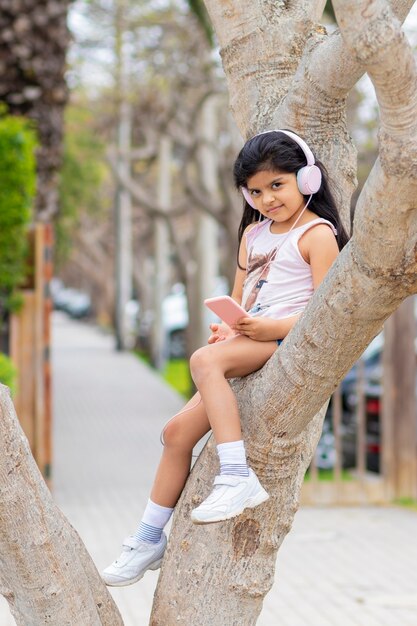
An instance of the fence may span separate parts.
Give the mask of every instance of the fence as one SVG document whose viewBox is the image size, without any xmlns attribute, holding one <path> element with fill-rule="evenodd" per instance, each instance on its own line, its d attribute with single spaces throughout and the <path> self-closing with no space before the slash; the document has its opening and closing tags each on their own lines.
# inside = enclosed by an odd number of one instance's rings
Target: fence
<svg viewBox="0 0 417 626">
<path fill-rule="evenodd" d="M 50 337 L 50 318 L 52 307 L 49 291 L 49 283 L 52 277 L 52 243 L 53 233 L 51 224 L 36 224 L 30 234 L 30 262 L 28 283 L 22 291 L 23 305 L 19 313 L 12 316 L 10 331 L 10 355 L 18 370 L 17 391 L 14 402 L 22 427 L 29 441 L 33 455 L 44 477 L 49 480 L 51 469 L 51 457 L 52 453 L 51 434 L 52 419 L 51 404 Z"/>
<path fill-rule="evenodd" d="M 302 492 L 302 503 L 307 504 L 353 504 L 386 503 L 401 499 L 417 499 L 417 431 L 415 339 L 414 299 L 409 298 L 385 324 L 384 341 L 380 335 L 366 357 L 362 357 L 351 371 L 350 383 L 346 378 L 333 395 L 316 455 L 310 467 Z"/>
<path fill-rule="evenodd" d="M 310 467 L 302 492 L 302 504 L 355 504 L 382 503 L 387 501 L 387 485 L 384 469 L 381 463 L 382 436 L 381 427 L 378 431 L 373 442 L 369 442 L 368 422 L 365 404 L 365 381 L 363 361 L 359 361 L 357 366 L 356 411 L 350 415 L 350 424 L 343 414 L 342 391 L 340 385 L 332 397 L 331 410 L 326 417 L 323 435 L 318 447 L 318 451 Z M 374 454 L 374 459 L 378 458 L 379 462 L 370 463 L 370 453 Z M 375 423 L 380 426 L 380 415 Z M 372 451 L 369 446 L 375 447 Z"/>
</svg>

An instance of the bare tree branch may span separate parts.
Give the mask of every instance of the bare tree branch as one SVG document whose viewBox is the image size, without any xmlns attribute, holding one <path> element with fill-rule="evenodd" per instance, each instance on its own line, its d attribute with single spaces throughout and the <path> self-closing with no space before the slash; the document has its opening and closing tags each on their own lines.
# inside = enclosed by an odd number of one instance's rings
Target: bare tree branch
<svg viewBox="0 0 417 626">
<path fill-rule="evenodd" d="M 347 46 L 360 64 L 364 66 L 373 82 L 380 107 L 379 157 L 366 183 L 357 204 L 354 233 L 357 243 L 358 257 L 362 266 L 377 268 L 381 275 L 399 273 L 405 281 L 404 259 L 412 259 L 415 253 L 416 237 L 409 235 L 417 231 L 416 208 L 417 186 L 417 72 L 412 50 L 402 32 L 400 23 L 385 0 L 370 0 L 366 3 L 355 0 L 334 0 L 334 8 Z M 402 234 L 401 243 L 387 239 L 388 226 L 394 227 Z M 380 247 L 369 246 L 371 223 L 373 239 L 380 242 Z M 385 249 L 386 253 L 381 260 L 379 249 Z M 399 208 L 393 212 L 393 205 Z M 411 283 L 416 278 L 412 274 Z"/>
<path fill-rule="evenodd" d="M 297 68 L 303 52 L 305 42 L 323 12 L 326 0 L 298 0 L 290 3 L 271 0 L 256 3 L 251 0 L 235 0 L 224 3 L 211 0 L 204 0 L 220 42 L 223 65 L 229 85 L 230 105 L 243 136 L 253 134 L 261 128 L 267 127 L 274 111 L 286 94 Z M 265 99 L 265 86 L 273 87 L 270 99 Z"/>
<path fill-rule="evenodd" d="M 154 194 L 146 194 L 137 183 L 135 183 L 131 177 L 121 174 L 117 165 L 117 159 L 112 150 L 108 150 L 107 155 L 107 160 L 114 176 L 118 183 L 122 185 L 125 189 L 129 191 L 134 199 L 148 214 L 168 220 L 172 218 L 181 216 L 186 212 L 188 207 L 187 203 L 183 201 L 175 205 L 170 209 L 169 213 L 155 201 L 151 203 L 149 200 L 150 197 L 154 198 Z"/>
<path fill-rule="evenodd" d="M 341 99 L 347 95 L 364 73 L 364 68 L 345 46 L 340 31 L 336 31 L 319 46 L 316 48 L 311 57 L 311 67 L 310 76 L 312 81 L 320 85 L 321 89 L 329 97 Z M 406 18 L 411 8 L 414 4 L 414 0 L 393 0 L 392 4 L 392 8 L 396 16 L 403 22 Z M 334 81 L 333 76 L 336 71 L 338 75 L 338 81 Z"/>
<path fill-rule="evenodd" d="M 204 192 L 201 183 L 194 183 L 191 173 L 191 164 L 189 160 L 187 165 L 184 169 L 184 178 L 185 190 L 190 196 L 193 202 L 201 211 L 214 218 L 219 223 L 223 224 L 223 219 L 224 214 L 222 210 L 223 206 L 214 206 L 212 199 L 208 194 Z M 193 148 L 192 153 L 196 152 L 199 146 L 195 145 Z M 196 167 L 195 171 L 199 169 Z"/>
</svg>

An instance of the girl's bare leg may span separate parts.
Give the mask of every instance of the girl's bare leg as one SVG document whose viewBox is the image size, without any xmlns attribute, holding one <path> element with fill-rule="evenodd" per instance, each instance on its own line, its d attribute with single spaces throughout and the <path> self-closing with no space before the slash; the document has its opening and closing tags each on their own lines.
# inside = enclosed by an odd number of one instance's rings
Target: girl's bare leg
<svg viewBox="0 0 417 626">
<path fill-rule="evenodd" d="M 166 546 L 166 536 L 162 530 L 168 521 L 189 474 L 192 450 L 195 444 L 210 428 L 203 404 L 200 400 L 200 395 L 196 394 L 179 414 L 169 421 L 164 429 L 164 451 L 156 475 L 150 498 L 135 534 L 125 539 L 123 543 L 123 550 L 120 556 L 102 572 L 102 577 L 108 586 L 123 586 L 132 584 L 141 578 L 148 569 L 157 569 L 160 565 Z"/>
<path fill-rule="evenodd" d="M 243 336 L 237 336 L 228 340 L 205 346 L 194 353 L 190 361 L 193 377 L 199 391 L 186 405 L 183 410 L 168 422 L 164 430 L 164 447 L 160 463 L 158 467 L 150 497 L 153 502 L 165 507 L 174 507 L 182 491 L 189 473 L 193 449 L 197 442 L 212 428 L 217 443 L 236 441 L 242 439 L 239 414 L 235 396 L 226 379 L 248 375 L 262 367 L 272 355 L 277 347 L 276 342 L 257 342 Z"/>
<path fill-rule="evenodd" d="M 190 469 L 193 448 L 200 439 L 210 430 L 210 426 L 205 409 L 199 393 L 196 393 L 185 406 L 183 411 L 178 414 L 168 422 L 163 432 L 164 447 L 151 492 L 150 497 L 152 501 L 162 506 L 174 508 L 186 482 Z"/>
<path fill-rule="evenodd" d="M 196 351 L 191 357 L 190 366 L 193 379 L 202 397 L 205 411 L 217 444 L 242 440 L 240 418 L 236 398 L 227 381 L 228 378 L 245 376 L 261 368 L 277 349 L 276 341 L 261 342 L 255 341 L 244 336 L 240 335 L 227 340 L 205 346 Z"/>
</svg>

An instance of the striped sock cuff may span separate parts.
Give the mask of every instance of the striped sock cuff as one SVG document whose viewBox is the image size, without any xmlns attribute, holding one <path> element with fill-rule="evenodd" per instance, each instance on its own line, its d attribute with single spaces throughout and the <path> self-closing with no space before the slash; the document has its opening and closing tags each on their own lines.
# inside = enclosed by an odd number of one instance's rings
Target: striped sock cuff
<svg viewBox="0 0 417 626">
<path fill-rule="evenodd" d="M 226 464 L 220 464 L 220 475 L 234 475 L 245 476 L 245 477 L 249 476 L 249 469 L 247 464 L 230 464 L 224 463 Z"/>
<path fill-rule="evenodd" d="M 162 534 L 162 528 L 158 528 L 150 525 L 143 522 L 140 522 L 139 526 L 134 536 L 136 539 L 150 543 L 157 543 L 160 541 Z"/>
</svg>

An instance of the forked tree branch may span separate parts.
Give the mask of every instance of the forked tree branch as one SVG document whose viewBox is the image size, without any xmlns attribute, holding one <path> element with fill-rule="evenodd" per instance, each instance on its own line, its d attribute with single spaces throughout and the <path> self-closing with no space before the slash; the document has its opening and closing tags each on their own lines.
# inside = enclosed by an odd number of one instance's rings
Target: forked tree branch
<svg viewBox="0 0 417 626">
<path fill-rule="evenodd" d="M 386 0 L 333 0 L 335 11 L 346 45 L 354 57 L 367 71 L 375 87 L 380 110 L 379 157 L 365 185 L 357 204 L 354 233 L 356 242 L 357 258 L 363 267 L 378 267 L 381 274 L 397 272 L 406 281 L 405 259 L 414 259 L 417 234 L 416 200 L 417 191 L 417 71 L 412 50 L 401 29 L 401 25 Z M 390 229 L 395 228 L 399 239 L 386 236 Z M 377 246 L 369 246 L 370 228 L 374 239 L 378 242 Z M 384 249 L 386 253 L 381 259 L 379 249 Z"/>
<path fill-rule="evenodd" d="M 335 98 L 344 98 L 351 90 L 364 73 L 365 70 L 363 65 L 352 53 L 350 49 L 345 46 L 340 30 L 338 30 L 331 35 L 316 48 L 311 56 L 311 66 L 310 75 L 312 80 L 320 85 L 321 89 L 328 97 Z M 401 22 L 405 20 L 416 0 L 393 0 L 392 5 L 392 9 L 394 13 Z M 333 78 L 337 72 L 338 79 L 336 82 Z"/>
<path fill-rule="evenodd" d="M 243 136 L 248 136 L 268 126 L 274 111 L 286 94 L 303 52 L 306 39 L 323 13 L 325 0 L 298 0 L 290 2 L 271 0 L 228 0 L 228 2 L 219 2 L 215 0 L 204 0 L 220 42 L 223 65 L 229 85 L 230 103 L 237 124 Z M 268 90 L 268 98 L 264 97 Z"/>
</svg>

